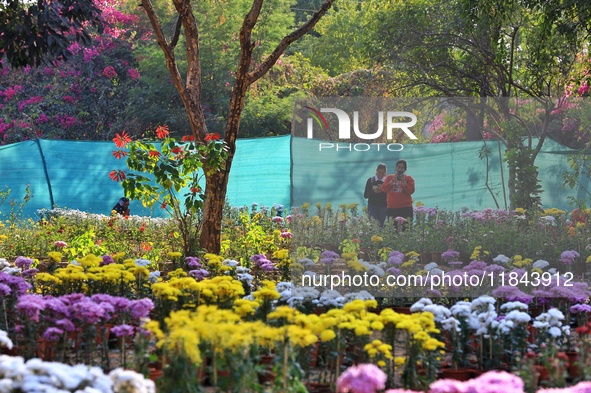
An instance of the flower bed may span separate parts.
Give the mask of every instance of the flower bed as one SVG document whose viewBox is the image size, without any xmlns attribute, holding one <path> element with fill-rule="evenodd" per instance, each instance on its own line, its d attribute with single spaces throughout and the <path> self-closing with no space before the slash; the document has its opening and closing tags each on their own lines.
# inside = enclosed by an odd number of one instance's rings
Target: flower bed
<svg viewBox="0 0 591 393">
<path fill-rule="evenodd" d="M 467 212 L 463 215 L 419 209 L 417 223 L 408 230 L 381 229 L 352 209 L 340 206 L 334 222 L 328 208 L 317 207 L 318 215 L 312 216 L 307 207 L 284 219 L 272 210 L 232 209 L 225 216 L 223 249 L 220 256 L 204 252 L 188 257 L 177 251 L 176 245 L 155 238 L 172 239 L 169 223 L 148 223 L 143 219 L 106 219 L 61 213 L 39 225 L 25 224 L 0 242 L 0 249 L 8 258 L 0 260 L 0 324 L 24 359 L 42 358 L 72 365 L 83 363 L 110 371 L 120 365 L 154 377 L 161 372 L 158 383 L 168 391 L 196 391 L 203 385 L 246 391 L 265 389 L 284 392 L 329 388 L 348 391 L 336 382 L 350 366 L 369 363 L 385 374 L 384 384 L 374 389 L 409 388 L 422 390 L 471 389 L 484 383 L 438 385 L 437 379 L 450 370 L 467 369 L 471 377 L 490 370 L 506 370 L 522 377 L 519 391 L 572 385 L 591 378 L 589 288 L 579 271 L 589 257 L 585 246 L 590 232 L 586 224 L 571 227 L 563 213 L 539 217 L 516 212 Z M 421 292 L 399 284 L 392 293 L 372 286 L 339 285 L 332 288 L 332 282 L 303 288 L 288 280 L 343 273 L 384 280 L 413 275 L 426 278 Z M 454 283 L 454 277 L 487 279 L 480 291 Z M 517 243 L 537 231 L 542 233 L 519 251 Z M 15 235 L 38 239 L 27 246 Z M 427 250 L 441 252 L 438 263 Z M 445 276 L 451 277 L 449 283 L 440 283 Z M 28 248 L 30 253 L 11 254 Z M 141 244 L 155 245 L 148 251 Z"/>
</svg>

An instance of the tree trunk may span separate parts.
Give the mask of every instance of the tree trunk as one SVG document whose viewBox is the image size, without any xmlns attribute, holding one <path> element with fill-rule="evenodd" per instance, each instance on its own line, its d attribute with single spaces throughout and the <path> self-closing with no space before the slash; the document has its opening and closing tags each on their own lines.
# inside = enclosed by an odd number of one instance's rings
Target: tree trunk
<svg viewBox="0 0 591 393">
<path fill-rule="evenodd" d="M 233 153 L 228 158 L 225 169 L 206 176 L 206 185 L 205 194 L 206 198 L 204 203 L 203 212 L 203 219 L 200 237 L 200 246 L 210 253 L 219 254 L 221 247 L 221 225 L 226 197 L 226 193 L 229 175 L 229 170 L 233 157 Z"/>
</svg>

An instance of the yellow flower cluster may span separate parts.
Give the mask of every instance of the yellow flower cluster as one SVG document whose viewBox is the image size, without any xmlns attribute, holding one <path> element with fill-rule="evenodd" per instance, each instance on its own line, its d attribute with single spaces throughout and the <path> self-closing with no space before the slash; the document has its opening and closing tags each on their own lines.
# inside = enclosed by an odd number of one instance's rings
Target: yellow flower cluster
<svg viewBox="0 0 591 393">
<path fill-rule="evenodd" d="M 147 278 L 149 272 L 146 268 L 138 267 L 133 264 L 112 264 L 101 266 L 99 265 L 102 258 L 90 254 L 78 260 L 79 265 L 69 264 L 65 267 L 56 269 L 53 274 L 47 273 L 39 273 L 35 275 L 35 285 L 38 292 L 42 294 L 61 295 L 76 292 L 88 294 L 100 288 L 100 292 L 106 293 L 110 289 L 120 289 L 126 285 L 130 290 L 136 283 L 138 278 L 143 279 Z"/>
<path fill-rule="evenodd" d="M 269 302 L 280 298 L 280 294 L 277 292 L 275 284 L 273 281 L 266 280 L 261 284 L 263 284 L 261 288 L 252 293 L 254 300 L 260 304 L 265 302 Z"/>
<path fill-rule="evenodd" d="M 522 268 L 523 267 L 529 266 L 532 264 L 533 260 L 529 258 L 525 258 L 525 259 L 520 255 L 514 255 L 512 259 L 512 265 L 516 267 Z"/>
<path fill-rule="evenodd" d="M 489 251 L 483 250 L 482 251 L 482 246 L 476 246 L 473 251 L 470 257 L 472 261 L 473 260 L 477 260 L 481 258 L 489 255 Z"/>
<path fill-rule="evenodd" d="M 279 327 L 271 326 L 259 321 L 253 322 L 244 322 L 240 314 L 230 310 L 223 310 L 215 306 L 201 305 L 193 312 L 186 310 L 174 311 L 165 320 L 164 330 L 157 321 L 149 321 L 144 327 L 151 332 L 158 340 L 157 345 L 170 353 L 182 351 L 197 365 L 202 362 L 201 350 L 205 348 L 222 357 L 228 354 L 246 354 L 252 346 L 272 347 L 288 344 L 299 346 L 308 346 L 314 344 L 317 340 L 317 335 L 312 331 L 313 321 L 308 319 L 307 315 L 300 313 L 293 309 L 293 323 Z M 277 317 L 288 310 L 283 309 L 277 312 Z"/>
</svg>

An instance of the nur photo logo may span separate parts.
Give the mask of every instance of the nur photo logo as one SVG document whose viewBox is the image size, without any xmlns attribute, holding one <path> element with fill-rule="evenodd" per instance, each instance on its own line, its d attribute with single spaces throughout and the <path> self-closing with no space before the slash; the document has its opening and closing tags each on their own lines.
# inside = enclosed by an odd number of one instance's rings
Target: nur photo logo
<svg viewBox="0 0 591 393">
<path fill-rule="evenodd" d="M 367 109 L 363 115 L 372 116 L 370 121 L 374 124 L 370 131 L 367 121 L 361 121 L 362 116 L 358 110 L 348 111 L 335 107 L 321 107 L 317 109 L 308 105 L 300 105 L 306 111 L 299 117 L 305 119 L 305 138 L 327 140 L 318 144 L 319 151 L 327 150 L 362 151 L 378 150 L 399 151 L 403 150 L 403 145 L 399 143 L 385 143 L 384 141 L 393 141 L 396 131 L 399 135 L 401 130 L 403 135 L 412 140 L 418 139 L 411 129 L 417 122 L 417 117 L 413 112 L 401 111 L 377 110 L 373 113 Z M 351 140 L 364 141 L 364 143 L 338 143 Z M 335 119 L 337 127 L 329 126 L 335 124 Z"/>
</svg>

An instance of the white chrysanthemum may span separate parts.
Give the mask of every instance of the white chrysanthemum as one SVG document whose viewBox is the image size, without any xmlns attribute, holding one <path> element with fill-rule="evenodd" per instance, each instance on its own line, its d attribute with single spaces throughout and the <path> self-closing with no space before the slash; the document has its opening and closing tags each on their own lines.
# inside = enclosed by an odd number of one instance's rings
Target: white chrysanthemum
<svg viewBox="0 0 591 393">
<path fill-rule="evenodd" d="M 564 335 L 569 336 L 570 336 L 571 330 L 570 331 L 570 326 L 566 325 L 564 326 L 562 326 L 561 329 Z"/>
<path fill-rule="evenodd" d="M 545 267 L 549 266 L 549 262 L 544 260 L 536 260 L 532 265 L 533 268 L 542 269 L 547 268 Z"/>
<path fill-rule="evenodd" d="M 527 311 L 528 309 L 528 305 L 524 303 L 517 301 L 513 301 L 515 302 L 508 302 L 501 305 L 500 309 L 504 311 L 509 311 L 516 310 Z"/>
<path fill-rule="evenodd" d="M 294 286 L 293 283 L 289 282 L 280 282 L 276 284 L 276 289 L 279 293 L 283 292 L 287 290 L 291 290 Z"/>
<path fill-rule="evenodd" d="M 471 316 L 471 303 L 469 302 L 464 301 L 460 301 L 456 303 L 450 308 L 451 313 L 456 317 L 467 317 Z"/>
<path fill-rule="evenodd" d="M 236 275 L 238 280 L 242 282 L 244 282 L 249 286 L 251 285 L 254 279 L 255 278 L 251 275 L 247 273 L 241 273 L 243 274 L 238 274 Z"/>
<path fill-rule="evenodd" d="M 239 262 L 235 260 L 229 259 L 225 259 L 222 263 L 222 265 L 231 267 L 235 267 L 238 266 Z"/>
<path fill-rule="evenodd" d="M 506 315 L 504 320 L 510 320 L 520 324 L 527 323 L 531 320 L 531 316 L 528 314 L 524 312 L 515 309 L 511 311 Z"/>
<path fill-rule="evenodd" d="M 414 313 L 419 312 L 423 310 L 425 306 L 430 305 L 434 304 L 433 303 L 429 298 L 422 298 L 416 302 L 410 307 L 410 311 Z"/>
<path fill-rule="evenodd" d="M 17 275 L 21 273 L 21 269 L 20 268 L 12 267 L 6 267 L 1 271 L 7 274 L 12 276 Z"/>
<path fill-rule="evenodd" d="M 236 269 L 236 273 L 239 274 L 241 274 L 248 273 L 250 270 L 251 269 L 243 266 L 238 266 Z"/>
<path fill-rule="evenodd" d="M 552 275 L 556 274 L 557 273 L 557 269 L 555 268 L 551 268 L 546 271 Z"/>
<path fill-rule="evenodd" d="M 365 290 L 362 290 L 358 292 L 352 292 L 345 295 L 344 296 L 346 301 L 345 303 L 358 299 L 365 300 L 375 300 L 374 296 Z"/>
<path fill-rule="evenodd" d="M 565 318 L 564 314 L 558 309 L 556 308 L 552 308 L 548 310 L 547 313 L 552 319 L 561 321 L 565 319 Z"/>
<path fill-rule="evenodd" d="M 544 224 L 551 225 L 556 225 L 555 221 L 555 217 L 551 216 L 544 216 L 539 218 L 540 222 Z"/>
<path fill-rule="evenodd" d="M 314 261 L 308 258 L 304 258 L 302 259 L 298 259 L 297 262 L 303 266 L 306 267 L 313 266 L 315 265 Z"/>
<path fill-rule="evenodd" d="M 149 282 L 154 283 L 158 282 L 158 280 L 161 276 L 161 272 L 159 271 L 153 271 L 152 273 L 151 271 L 147 279 Z"/>
<path fill-rule="evenodd" d="M 385 271 L 381 267 L 362 260 L 358 260 L 363 266 L 367 268 L 367 275 L 370 276 L 375 275 L 381 277 L 385 276 Z"/>
<path fill-rule="evenodd" d="M 0 258 L 0 269 L 2 269 L 6 267 L 9 267 L 10 265 L 10 263 L 4 258 Z"/>
<path fill-rule="evenodd" d="M 147 380 L 140 374 L 131 370 L 125 370 L 121 368 L 118 368 L 108 373 L 113 383 L 114 392 L 137 393 L 155 393 L 155 385 L 153 381 Z"/>
<path fill-rule="evenodd" d="M 553 337 L 558 337 L 562 336 L 562 331 L 559 327 L 553 326 L 548 331 L 549 334 Z"/>
<path fill-rule="evenodd" d="M 0 330 L 0 346 L 4 347 L 8 349 L 12 349 L 13 347 L 13 343 L 6 332 L 2 330 Z"/>
<path fill-rule="evenodd" d="M 453 317 L 449 317 L 449 318 L 444 319 L 440 322 L 443 329 L 447 331 L 451 331 L 455 330 L 457 332 L 461 332 L 460 321 Z"/>
<path fill-rule="evenodd" d="M 428 273 L 433 276 L 439 276 L 444 274 L 443 270 L 437 267 L 435 268 L 434 268 Z"/>
<path fill-rule="evenodd" d="M 429 312 L 434 315 L 434 320 L 436 321 L 440 321 L 447 318 L 451 316 L 451 311 L 444 306 L 438 305 L 432 304 L 434 305 L 428 305 L 423 308 L 423 312 Z"/>
<path fill-rule="evenodd" d="M 151 261 L 150 261 L 146 259 L 139 258 L 134 261 L 134 264 L 137 266 L 145 267 L 151 264 Z"/>
<path fill-rule="evenodd" d="M 550 326 L 548 322 L 536 320 L 536 321 L 533 322 L 533 327 L 535 327 L 537 329 L 545 329 L 549 327 Z"/>
<path fill-rule="evenodd" d="M 510 260 L 511 259 L 503 254 L 499 254 L 498 256 L 493 259 L 493 262 L 505 264 L 509 262 Z"/>
<path fill-rule="evenodd" d="M 438 267 L 438 264 L 434 262 L 432 262 L 424 266 L 424 268 L 426 271 L 430 271 Z"/>
<path fill-rule="evenodd" d="M 481 308 L 488 309 L 488 308 L 496 303 L 496 300 L 490 296 L 484 295 L 474 299 L 471 303 L 471 308 L 472 310 L 476 310 Z"/>
</svg>

